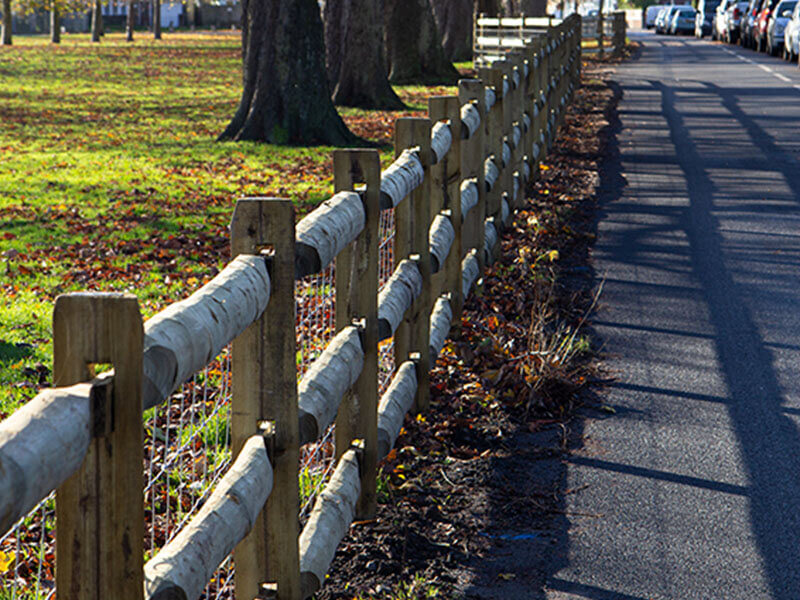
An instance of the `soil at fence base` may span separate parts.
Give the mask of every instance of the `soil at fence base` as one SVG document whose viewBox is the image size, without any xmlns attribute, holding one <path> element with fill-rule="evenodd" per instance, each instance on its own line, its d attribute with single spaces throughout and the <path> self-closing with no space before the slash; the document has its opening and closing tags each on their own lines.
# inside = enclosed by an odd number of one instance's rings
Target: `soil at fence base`
<svg viewBox="0 0 800 600">
<path fill-rule="evenodd" d="M 553 550 L 569 526 L 564 510 L 563 455 L 581 444 L 580 422 L 573 418 L 576 409 L 591 410 L 594 363 L 590 353 L 578 357 L 566 368 L 541 373 L 548 380 L 530 385 L 532 375 L 515 364 L 525 348 L 532 304 L 543 300 L 543 281 L 529 275 L 534 271 L 555 276 L 550 305 L 555 312 L 549 316 L 573 326 L 580 324 L 593 300 L 595 280 L 589 257 L 594 238 L 597 186 L 618 98 L 610 81 L 614 59 L 599 63 L 591 61 L 584 67 L 582 88 L 578 91 L 540 180 L 528 190 L 526 205 L 503 235 L 501 258 L 486 275 L 484 291 L 467 300 L 460 339 L 448 343 L 432 374 L 431 411 L 416 417 L 408 417 L 398 442 L 381 468 L 381 498 L 376 519 L 355 523 L 339 548 L 327 581 L 315 597 L 321 600 L 364 598 L 428 598 L 434 587 L 437 598 L 526 599 L 540 597 Z"/>
</svg>

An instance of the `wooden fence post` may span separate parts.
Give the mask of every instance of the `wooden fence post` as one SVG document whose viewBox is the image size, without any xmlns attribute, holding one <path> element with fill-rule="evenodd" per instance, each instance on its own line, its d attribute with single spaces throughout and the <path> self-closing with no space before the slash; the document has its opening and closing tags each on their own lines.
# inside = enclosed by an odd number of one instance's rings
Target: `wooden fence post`
<svg viewBox="0 0 800 600">
<path fill-rule="evenodd" d="M 363 439 L 364 445 L 361 468 L 361 493 L 356 509 L 357 519 L 373 518 L 376 511 L 377 446 L 378 368 L 378 321 L 377 312 L 380 199 L 380 160 L 376 150 L 335 150 L 334 155 L 334 183 L 336 192 L 354 190 L 357 183 L 367 183 L 363 198 L 366 218 L 364 228 L 355 241 L 339 253 L 336 259 L 336 330 L 339 331 L 355 322 L 360 322 L 364 356 L 362 372 L 342 401 L 337 415 L 335 436 L 337 461 L 348 450 L 355 439 Z"/>
<path fill-rule="evenodd" d="M 539 170 L 538 166 L 543 157 L 543 148 L 542 137 L 544 117 L 544 90 L 543 86 L 545 67 L 545 47 L 542 36 L 538 36 L 534 41 L 534 47 L 535 59 L 534 63 L 533 92 L 535 107 L 534 106 L 533 129 L 533 144 L 535 144 L 539 151 L 534 157 L 532 167 L 532 179 L 538 178 Z"/>
<path fill-rule="evenodd" d="M 488 86 L 493 87 L 496 99 L 494 106 L 489 110 L 485 123 L 485 137 L 486 153 L 494 156 L 499 169 L 502 165 L 502 152 L 505 121 L 503 104 L 506 100 L 503 96 L 503 88 L 504 76 L 502 70 L 490 68 L 478 68 L 478 77 Z M 501 174 L 490 193 L 486 197 L 486 216 L 499 216 L 501 209 L 501 200 L 503 187 Z M 484 169 L 482 163 L 480 169 Z"/>
<path fill-rule="evenodd" d="M 56 496 L 57 548 L 56 584 L 61 597 L 71 600 L 143 600 L 143 541 L 144 533 L 142 392 L 143 325 L 136 297 L 123 294 L 79 293 L 60 296 L 56 299 L 53 318 L 54 352 L 54 385 L 60 387 L 90 380 L 94 376 L 92 364 L 112 363 L 114 367 L 113 382 L 94 389 L 92 403 L 93 437 L 82 467 L 58 488 Z"/>
<path fill-rule="evenodd" d="M 273 490 L 262 513 L 250 533 L 237 547 L 234 553 L 236 569 L 236 597 L 252 599 L 259 593 L 263 582 L 277 584 L 277 599 L 282 600 L 301 600 L 298 544 L 299 489 L 298 485 L 299 441 L 298 426 L 294 280 L 295 250 L 295 216 L 292 201 L 284 199 L 246 198 L 237 202 L 231 225 L 231 257 L 243 254 L 257 255 L 271 249 L 270 301 L 262 316 L 243 332 L 232 344 L 232 452 L 235 457 L 246 440 L 258 432 L 263 421 L 273 421 L 275 429 L 275 449 L 273 459 Z"/>
<path fill-rule="evenodd" d="M 409 353 L 419 353 L 418 383 L 414 406 L 418 412 L 427 409 L 429 404 L 429 373 L 430 361 L 429 338 L 431 306 L 431 271 L 428 235 L 430 224 L 429 199 L 431 153 L 430 142 L 431 124 L 428 118 L 400 118 L 396 120 L 395 141 L 395 151 L 397 155 L 407 148 L 418 147 L 425 175 L 423 182 L 395 210 L 395 246 L 394 251 L 395 265 L 412 255 L 416 255 L 423 282 L 421 293 L 395 333 L 395 363 L 399 365 L 409 359 Z"/>
<path fill-rule="evenodd" d="M 458 257 L 460 271 L 460 263 L 465 254 L 473 247 L 478 247 L 477 255 L 481 274 L 485 268 L 482 247 L 484 236 L 484 221 L 487 215 L 487 195 L 485 182 L 484 163 L 488 152 L 486 146 L 486 128 L 482 125 L 486 122 L 487 116 L 485 97 L 485 87 L 481 79 L 459 81 L 459 103 L 464 104 L 470 102 L 474 104 L 478 110 L 481 117 L 481 125 L 468 143 L 463 145 L 461 155 L 462 159 L 461 168 L 462 179 L 476 177 L 478 190 L 478 203 L 471 211 L 472 215 L 468 215 L 465 224 L 471 224 L 467 238 L 470 243 L 462 247 L 462 252 Z M 461 284 L 460 277 L 457 284 L 460 296 Z"/>
<path fill-rule="evenodd" d="M 441 195 L 444 207 L 450 211 L 450 219 L 455 232 L 455 237 L 443 269 L 443 289 L 450 293 L 450 303 L 453 315 L 453 325 L 459 327 L 463 305 L 461 264 L 463 241 L 463 220 L 461 210 L 461 194 L 463 145 L 461 138 L 461 122 L 460 113 L 461 103 L 456 96 L 442 96 L 429 98 L 429 112 L 432 123 L 443 120 L 449 121 L 453 141 L 449 151 L 445 157 L 432 171 L 432 204 L 437 201 L 437 197 Z M 442 290 L 436 290 L 438 295 Z"/>
</svg>

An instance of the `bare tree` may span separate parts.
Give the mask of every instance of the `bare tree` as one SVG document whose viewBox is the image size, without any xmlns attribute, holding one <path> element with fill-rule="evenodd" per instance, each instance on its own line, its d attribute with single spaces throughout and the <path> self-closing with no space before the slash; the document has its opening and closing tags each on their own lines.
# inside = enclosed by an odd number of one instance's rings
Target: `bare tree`
<svg viewBox="0 0 800 600">
<path fill-rule="evenodd" d="M 57 2 L 53 0 L 50 9 L 50 41 L 54 44 L 59 44 L 61 40 L 61 26 L 60 9 Z"/>
<path fill-rule="evenodd" d="M 91 34 L 91 42 L 99 42 L 102 34 L 103 25 L 102 18 L 102 9 L 101 0 L 95 0 L 92 4 Z"/>
<path fill-rule="evenodd" d="M 12 45 L 12 19 L 11 0 L 2 0 L 2 10 L 3 14 L 2 31 L 0 34 L 0 45 Z"/>
<path fill-rule="evenodd" d="M 134 0 L 127 0 L 126 28 L 126 41 L 130 42 L 134 40 L 134 35 L 135 17 L 134 13 L 135 7 Z"/>
<path fill-rule="evenodd" d="M 459 77 L 459 73 L 445 56 L 429 0 L 385 0 L 385 40 L 390 82 L 396 83 L 454 83 Z"/>
<path fill-rule="evenodd" d="M 324 24 L 327 73 L 334 104 L 379 109 L 401 109 L 405 107 L 392 88 L 388 80 L 384 54 L 382 9 L 383 0 L 326 0 L 324 8 Z"/>
<path fill-rule="evenodd" d="M 354 144 L 360 141 L 345 125 L 332 103 L 326 74 L 323 26 L 317 0 L 243 0 L 242 34 L 243 54 L 243 94 L 236 114 L 219 139 L 246 140 L 298 144 L 318 143 L 336 145 Z"/>
<path fill-rule="evenodd" d="M 161 0 L 152 0 L 153 12 L 153 29 L 154 39 L 158 40 L 162 39 L 161 7 Z"/>
</svg>

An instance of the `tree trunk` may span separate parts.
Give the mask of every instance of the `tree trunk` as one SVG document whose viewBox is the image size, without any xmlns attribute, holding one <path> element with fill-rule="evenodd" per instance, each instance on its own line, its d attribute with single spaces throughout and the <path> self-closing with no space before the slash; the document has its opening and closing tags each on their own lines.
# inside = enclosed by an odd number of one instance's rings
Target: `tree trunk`
<svg viewBox="0 0 800 600">
<path fill-rule="evenodd" d="M 537 17 L 541 17 L 546 16 L 547 10 L 547 0 L 518 0 L 520 13 L 526 16 Z"/>
<path fill-rule="evenodd" d="M 505 16 L 519 16 L 521 15 L 537 17 L 546 15 L 547 4 L 547 0 L 502 0 L 502 9 Z M 560 3 L 563 7 L 563 0 Z"/>
<path fill-rule="evenodd" d="M 102 9 L 101 0 L 95 0 L 92 6 L 91 35 L 91 41 L 96 43 L 100 41 L 102 25 Z"/>
<path fill-rule="evenodd" d="M 402 109 L 406 107 L 396 94 L 389 83 L 385 64 L 383 40 L 382 0 L 327 0 L 324 7 L 324 17 L 326 64 L 329 84 L 332 90 L 332 96 L 334 104 L 372 109 Z"/>
<path fill-rule="evenodd" d="M 2 10 L 3 14 L 2 31 L 0 35 L 0 45 L 12 45 L 12 19 L 11 0 L 2 0 Z"/>
<path fill-rule="evenodd" d="M 483 14 L 490 17 L 497 16 L 500 14 L 499 0 L 475 0 L 475 12 L 479 15 Z"/>
<path fill-rule="evenodd" d="M 127 3 L 126 28 L 126 41 L 130 42 L 134 40 L 134 0 L 128 0 Z"/>
<path fill-rule="evenodd" d="M 348 130 L 332 103 L 325 68 L 325 55 L 323 27 L 317 0 L 243 0 L 242 33 L 243 55 L 243 92 L 239 107 L 231 122 L 219 139 L 262 141 L 270 143 L 351 145 L 361 141 Z"/>
<path fill-rule="evenodd" d="M 187 23 L 191 31 L 195 30 L 196 24 L 196 5 L 195 0 L 187 0 Z"/>
<path fill-rule="evenodd" d="M 604 0 L 599 0 L 598 16 L 597 27 L 598 49 L 599 56 L 602 57 L 604 53 Z"/>
<path fill-rule="evenodd" d="M 58 8 L 54 0 L 51 5 L 50 18 L 50 25 L 51 43 L 55 44 L 59 44 L 61 40 L 61 21 Z"/>
<path fill-rule="evenodd" d="M 438 30 L 441 36 L 443 49 L 448 60 L 457 61 L 466 61 L 472 59 L 473 0 L 430 0 Z"/>
<path fill-rule="evenodd" d="M 389 70 L 389 80 L 394 83 L 455 83 L 460 76 L 457 70 L 445 56 L 429 0 L 385 0 L 385 40 Z"/>
<path fill-rule="evenodd" d="M 162 39 L 161 7 L 161 0 L 153 0 L 153 25 L 154 39 L 158 40 Z"/>
</svg>

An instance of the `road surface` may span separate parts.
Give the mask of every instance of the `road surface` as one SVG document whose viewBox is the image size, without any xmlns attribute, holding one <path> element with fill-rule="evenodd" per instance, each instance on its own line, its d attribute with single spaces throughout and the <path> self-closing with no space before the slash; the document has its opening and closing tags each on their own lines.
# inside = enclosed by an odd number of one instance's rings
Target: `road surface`
<svg viewBox="0 0 800 600">
<path fill-rule="evenodd" d="M 602 305 L 594 321 L 616 380 L 605 393 L 605 401 L 617 414 L 585 421 L 583 447 L 569 459 L 567 473 L 569 533 L 555 548 L 544 594 L 551 600 L 574 599 L 800 599 L 800 215 L 800 70 L 794 65 L 740 48 L 686 38 L 641 34 L 630 36 L 645 44 L 639 56 L 620 67 L 615 77 L 623 93 L 616 136 L 620 155 L 607 168 L 594 262 L 598 279 L 605 277 Z"/>
</svg>

